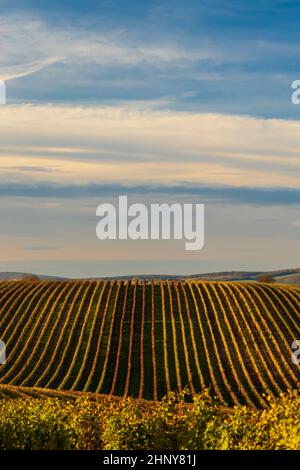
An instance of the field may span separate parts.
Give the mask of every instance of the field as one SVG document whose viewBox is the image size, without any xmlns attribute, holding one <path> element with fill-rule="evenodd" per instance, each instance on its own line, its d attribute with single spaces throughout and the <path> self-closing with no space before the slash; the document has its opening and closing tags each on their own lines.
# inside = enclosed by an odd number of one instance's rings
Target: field
<svg viewBox="0 0 300 470">
<path fill-rule="evenodd" d="M 170 282 L 122 281 L 49 281 L 35 282 L 23 281 L 1 281 L 0 286 L 0 339 L 7 344 L 7 363 L 0 366 L 0 384 L 7 385 L 6 392 L 21 387 L 36 387 L 56 390 L 94 392 L 102 394 L 158 400 L 170 392 L 188 389 L 193 395 L 207 389 L 223 405 L 246 404 L 264 408 L 267 396 L 276 397 L 282 392 L 299 387 L 300 367 L 292 363 L 292 342 L 300 337 L 300 288 L 276 284 L 181 281 Z"/>
</svg>

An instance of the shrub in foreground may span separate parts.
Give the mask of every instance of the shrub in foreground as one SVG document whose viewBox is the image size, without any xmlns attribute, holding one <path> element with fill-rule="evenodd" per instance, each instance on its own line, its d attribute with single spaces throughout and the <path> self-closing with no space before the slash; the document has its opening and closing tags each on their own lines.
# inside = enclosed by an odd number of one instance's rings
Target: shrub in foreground
<svg viewBox="0 0 300 470">
<path fill-rule="evenodd" d="M 300 398 L 298 392 L 292 392 L 277 399 L 268 399 L 268 406 L 263 410 L 242 406 L 231 408 L 221 407 L 211 399 L 208 392 L 193 397 L 193 403 L 185 404 L 183 396 L 178 397 L 171 395 L 160 402 L 147 402 L 130 399 L 119 400 L 102 397 L 98 399 L 84 395 L 76 400 L 70 400 L 54 398 L 6 398 L 0 400 L 0 449 L 51 449 L 128 450 L 145 449 L 149 450 L 218 449 L 300 449 Z"/>
</svg>

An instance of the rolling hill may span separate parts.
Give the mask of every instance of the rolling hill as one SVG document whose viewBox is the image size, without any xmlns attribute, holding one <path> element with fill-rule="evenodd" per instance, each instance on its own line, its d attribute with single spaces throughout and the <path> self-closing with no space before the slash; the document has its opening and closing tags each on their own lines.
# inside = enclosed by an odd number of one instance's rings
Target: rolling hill
<svg viewBox="0 0 300 470">
<path fill-rule="evenodd" d="M 256 281 L 262 275 L 268 275 L 278 282 L 295 285 L 300 284 L 300 268 L 286 268 L 286 269 L 266 271 L 227 271 L 203 273 L 197 273 L 185 275 L 179 274 L 175 275 L 153 274 L 126 275 L 107 277 L 102 277 L 103 280 L 124 280 L 124 281 L 132 279 L 147 280 L 186 280 L 190 279 L 206 281 Z M 34 276 L 41 280 L 71 280 L 71 278 L 51 275 L 42 275 L 33 273 L 15 272 L 0 272 L 0 280 L 22 280 L 27 277 Z M 89 278 L 77 278 L 77 280 L 95 280 L 100 278 L 91 277 Z"/>
<path fill-rule="evenodd" d="M 276 396 L 287 389 L 298 388 L 300 381 L 300 367 L 292 362 L 292 342 L 300 337 L 300 288 L 274 284 L 185 281 L 118 281 L 114 280 L 92 281 L 4 281 L 0 282 L 0 337 L 7 345 L 7 363 L 0 366 L 0 384 L 6 385 L 70 391 L 83 391 L 158 400 L 169 391 L 180 391 L 186 388 L 195 393 L 207 387 L 224 405 L 242 404 L 264 405 L 264 393 Z"/>
</svg>

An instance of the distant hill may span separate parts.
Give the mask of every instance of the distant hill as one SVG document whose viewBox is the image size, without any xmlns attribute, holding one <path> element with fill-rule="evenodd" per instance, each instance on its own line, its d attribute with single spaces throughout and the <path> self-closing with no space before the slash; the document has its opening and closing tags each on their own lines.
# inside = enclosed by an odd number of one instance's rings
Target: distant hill
<svg viewBox="0 0 300 470">
<path fill-rule="evenodd" d="M 223 272 L 209 273 L 192 276 L 198 279 L 221 281 L 255 281 L 262 275 L 269 275 L 277 281 L 281 283 L 283 279 L 286 284 L 300 284 L 300 268 L 296 269 L 288 269 L 268 271 L 233 271 Z"/>
<path fill-rule="evenodd" d="M 108 280 L 112 279 L 121 280 L 133 279 L 146 280 L 176 280 L 195 279 L 211 281 L 256 281 L 259 276 L 263 274 L 271 275 L 275 280 L 286 284 L 299 285 L 300 283 L 300 268 L 292 269 L 286 269 L 281 270 L 265 271 L 232 271 L 216 272 L 186 275 L 175 275 L 153 274 L 130 275 L 105 277 L 93 278 L 95 277 L 85 278 L 88 280 L 100 279 Z M 17 280 L 22 278 L 31 274 L 32 273 L 8 272 L 0 272 L 0 280 L 4 280 L 13 279 Z M 72 278 L 56 276 L 35 274 L 40 280 L 67 280 Z"/>
<path fill-rule="evenodd" d="M 285 276 L 281 276 L 277 278 L 278 282 L 284 283 L 285 284 L 300 285 L 300 272 L 292 274 Z"/>
<path fill-rule="evenodd" d="M 9 272 L 0 272 L 0 280 L 20 280 L 24 278 L 33 274 L 33 273 L 10 272 Z M 69 278 L 65 278 L 57 276 L 43 275 L 38 275 L 40 274 L 36 275 L 40 280 L 65 280 Z"/>
</svg>

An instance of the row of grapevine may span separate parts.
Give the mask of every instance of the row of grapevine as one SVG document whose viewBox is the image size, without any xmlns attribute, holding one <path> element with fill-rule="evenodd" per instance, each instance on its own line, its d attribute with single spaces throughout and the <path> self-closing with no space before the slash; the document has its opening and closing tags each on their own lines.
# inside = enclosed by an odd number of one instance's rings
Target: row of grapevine
<svg viewBox="0 0 300 470">
<path fill-rule="evenodd" d="M 42 317 L 40 314 L 43 303 L 47 301 L 48 295 L 54 287 L 53 283 L 49 285 L 46 281 L 32 288 L 32 296 L 28 295 L 21 301 L 16 311 L 16 315 L 11 320 L 7 328 L 3 337 L 7 348 L 7 362 L 1 369 L 3 383 L 8 382 L 23 366 L 23 360 L 21 363 L 21 359 L 27 360 L 26 355 L 27 348 L 31 338 L 33 337 L 35 330 Z M 13 309 L 15 309 L 15 303 L 13 303 Z"/>
<path fill-rule="evenodd" d="M 251 404 L 252 400 L 257 400 L 262 405 L 262 400 L 254 384 L 251 375 L 253 365 L 246 362 L 248 355 L 248 345 L 240 328 L 236 320 L 234 311 L 226 293 L 226 292 L 221 285 L 212 284 L 212 288 L 215 294 L 221 312 L 220 319 L 223 323 L 221 328 L 227 335 L 225 339 L 226 342 L 229 346 L 232 356 L 232 362 L 235 373 L 235 379 L 238 383 L 238 387 L 240 388 L 247 404 Z M 251 352 L 249 356 L 251 359 Z"/>
<path fill-rule="evenodd" d="M 54 312 L 57 300 L 61 298 L 65 293 L 68 285 L 62 287 L 58 284 L 54 290 L 50 294 L 46 291 L 44 295 L 47 300 L 43 307 L 43 312 L 40 316 L 27 340 L 27 342 L 23 347 L 23 349 L 12 371 L 14 376 L 12 384 L 23 383 L 24 376 L 31 372 L 33 366 L 40 357 L 37 353 L 40 351 L 44 341 L 44 337 L 47 336 L 55 317 Z M 25 371 L 22 365 L 25 360 L 29 364 Z M 15 368 L 18 366 L 18 362 L 21 365 L 18 373 Z M 42 315 L 45 311 L 46 316 Z"/>
<path fill-rule="evenodd" d="M 44 371 L 47 365 L 49 365 L 49 357 L 52 357 L 53 351 L 55 349 L 57 338 L 57 334 L 64 322 L 67 314 L 67 310 L 66 307 L 75 294 L 76 284 L 68 282 L 61 291 L 61 295 L 57 296 L 57 301 L 53 304 L 51 314 L 54 321 L 52 326 L 47 333 L 48 337 L 41 342 L 39 351 L 36 352 L 39 354 L 39 360 L 33 361 L 32 367 L 26 368 L 31 370 L 27 371 L 26 378 L 22 381 L 22 386 L 34 385 L 40 376 L 38 372 Z"/>
</svg>

